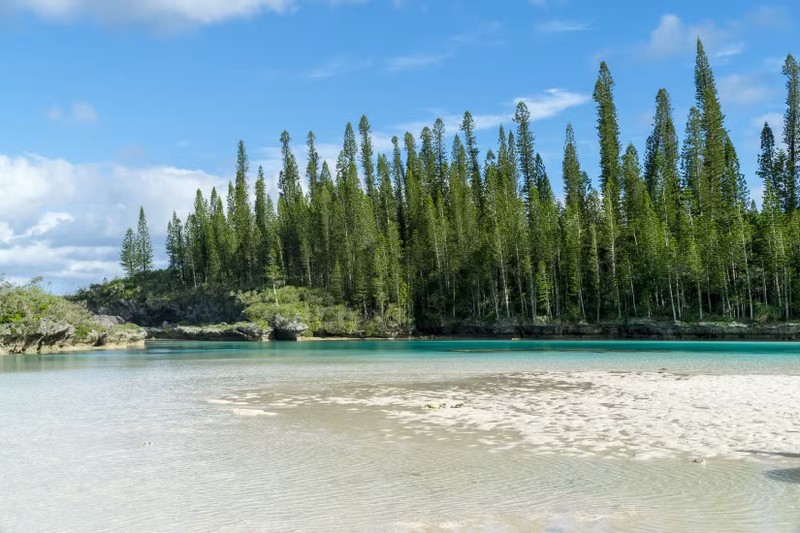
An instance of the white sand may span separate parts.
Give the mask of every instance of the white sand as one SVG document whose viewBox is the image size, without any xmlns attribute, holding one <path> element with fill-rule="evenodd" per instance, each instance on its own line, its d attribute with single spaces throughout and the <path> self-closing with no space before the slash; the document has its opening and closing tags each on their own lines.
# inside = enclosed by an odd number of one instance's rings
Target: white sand
<svg viewBox="0 0 800 533">
<path fill-rule="evenodd" d="M 295 409 L 333 408 L 356 418 L 369 409 L 399 423 L 397 438 L 406 440 L 411 434 L 436 440 L 458 436 L 470 436 L 470 446 L 480 445 L 497 452 L 522 446 L 536 453 L 591 457 L 616 457 L 642 460 L 685 456 L 691 459 L 718 457 L 756 457 L 758 453 L 800 453 L 800 376 L 776 375 L 680 375 L 661 373 L 588 371 L 505 374 L 435 383 L 400 386 L 347 387 L 316 394 L 281 395 L 271 392 L 231 395 L 207 401 L 218 404 L 247 404 L 249 408 L 228 408 L 237 416 L 271 416 L 277 414 L 260 407 L 282 410 Z"/>
<path fill-rule="evenodd" d="M 278 414 L 274 412 L 270 412 L 259 409 L 235 408 L 230 410 L 234 415 L 241 416 L 275 416 Z"/>
<path fill-rule="evenodd" d="M 719 456 L 740 457 L 753 456 L 753 451 L 774 452 L 800 452 L 800 376 L 732 375 L 720 376 L 704 375 L 688 376 L 654 373 L 618 373 L 598 372 L 561 372 L 521 374 L 495 378 L 480 386 L 474 381 L 434 391 L 416 390 L 371 390 L 372 396 L 355 395 L 320 398 L 321 403 L 379 407 L 406 427 L 420 429 L 438 426 L 457 432 L 478 430 L 478 441 L 489 447 L 508 448 L 520 444 L 539 452 L 586 456 L 606 456 L 645 459 L 672 457 L 681 454 L 699 458 Z"/>
</svg>

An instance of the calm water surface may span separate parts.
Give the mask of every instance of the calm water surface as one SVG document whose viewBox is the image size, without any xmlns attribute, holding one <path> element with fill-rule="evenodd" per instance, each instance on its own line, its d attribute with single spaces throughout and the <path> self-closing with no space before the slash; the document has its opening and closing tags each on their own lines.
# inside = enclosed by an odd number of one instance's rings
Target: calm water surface
<svg viewBox="0 0 800 533">
<path fill-rule="evenodd" d="M 256 345 L 153 342 L 144 350 L 0 358 L 0 531 L 436 531 L 440 530 L 541 531 L 800 531 L 800 449 L 772 449 L 769 454 L 742 453 L 742 458 L 720 457 L 699 465 L 686 456 L 639 460 L 602 454 L 563 454 L 526 445 L 513 431 L 405 423 L 379 401 L 402 394 L 436 398 L 436 390 L 453 386 L 468 395 L 496 384 L 513 397 L 515 385 L 505 377 L 531 373 L 587 371 L 653 373 L 664 367 L 674 375 L 757 376 L 800 376 L 800 343 L 575 342 L 479 341 L 345 342 L 260 343 Z"/>
</svg>

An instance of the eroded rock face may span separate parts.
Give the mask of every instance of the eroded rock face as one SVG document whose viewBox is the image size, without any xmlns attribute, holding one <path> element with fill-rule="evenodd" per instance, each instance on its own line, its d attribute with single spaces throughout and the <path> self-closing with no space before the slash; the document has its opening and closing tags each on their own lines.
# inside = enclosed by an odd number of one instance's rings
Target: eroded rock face
<svg viewBox="0 0 800 533">
<path fill-rule="evenodd" d="M 275 340 L 296 341 L 299 335 L 308 329 L 307 325 L 299 320 L 286 318 L 280 315 L 276 315 L 270 323 L 270 325 L 273 329 L 271 338 Z"/>
<path fill-rule="evenodd" d="M 65 322 L 42 320 L 37 323 L 24 327 L 13 324 L 6 324 L 0 325 L 0 354 L 6 353 L 13 354 L 48 352 L 71 349 L 77 349 L 117 345 L 121 346 L 140 343 L 146 338 L 147 334 L 144 329 L 131 325 L 125 325 L 123 321 L 117 317 L 95 317 L 93 321 L 97 327 L 77 333 L 74 325 Z"/>
<path fill-rule="evenodd" d="M 112 328 L 115 326 L 125 324 L 126 322 L 122 317 L 111 315 L 94 315 L 93 321 L 98 325 L 107 328 Z"/>
<path fill-rule="evenodd" d="M 241 323 L 231 325 L 223 324 L 204 326 L 186 326 L 171 324 L 165 324 L 160 327 L 146 328 L 149 338 L 165 340 L 224 341 L 240 341 L 259 342 L 265 340 L 270 333 L 253 323 Z"/>
<path fill-rule="evenodd" d="M 5 324 L 0 327 L 0 352 L 5 352 L 16 354 L 40 350 L 44 347 L 57 347 L 69 345 L 74 339 L 75 327 L 70 324 L 46 320 L 41 320 L 30 329 L 24 330 L 13 324 Z"/>
<path fill-rule="evenodd" d="M 148 327 L 156 327 L 164 322 L 173 323 L 211 324 L 224 323 L 235 323 L 243 319 L 241 304 L 232 298 L 225 298 L 198 295 L 170 301 L 142 302 L 132 299 L 119 299 L 100 306 L 89 305 L 90 310 L 101 316 L 111 316 L 120 317 L 126 321 Z"/>
</svg>

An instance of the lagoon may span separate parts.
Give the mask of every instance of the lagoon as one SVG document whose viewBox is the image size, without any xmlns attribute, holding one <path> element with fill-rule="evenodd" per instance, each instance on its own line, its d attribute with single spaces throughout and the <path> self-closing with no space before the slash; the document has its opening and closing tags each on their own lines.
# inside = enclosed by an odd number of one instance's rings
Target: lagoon
<svg viewBox="0 0 800 533">
<path fill-rule="evenodd" d="M 798 531 L 800 520 L 800 347 L 797 343 L 549 341 L 326 341 L 260 344 L 149 342 L 144 350 L 0 358 L 0 531 L 423 531 L 452 530 L 529 531 Z"/>
</svg>

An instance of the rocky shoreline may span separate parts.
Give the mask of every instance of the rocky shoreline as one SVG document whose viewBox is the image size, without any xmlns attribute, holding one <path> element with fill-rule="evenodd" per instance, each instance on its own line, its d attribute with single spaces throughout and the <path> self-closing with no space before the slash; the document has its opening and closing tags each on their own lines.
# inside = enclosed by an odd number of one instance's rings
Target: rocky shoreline
<svg viewBox="0 0 800 533">
<path fill-rule="evenodd" d="M 227 341 L 260 342 L 284 340 L 315 341 L 336 340 L 435 340 L 458 339 L 559 340 L 753 340 L 800 341 L 800 323 L 756 325 L 733 322 L 728 323 L 714 322 L 689 323 L 649 321 L 630 321 L 626 323 L 605 323 L 597 324 L 573 323 L 523 324 L 497 323 L 493 324 L 463 323 L 456 327 L 443 328 L 436 332 L 423 332 L 415 331 L 397 335 L 372 336 L 364 334 L 344 335 L 310 331 L 300 322 L 280 319 L 271 326 L 263 328 L 253 323 L 221 324 L 197 326 L 166 324 L 159 327 L 145 328 L 150 340 Z"/>
<path fill-rule="evenodd" d="M 127 323 L 118 317 L 103 315 L 95 315 L 92 321 L 92 326 L 88 328 L 84 325 L 78 326 L 64 322 L 49 320 L 40 320 L 34 329 L 24 329 L 16 328 L 11 324 L 0 325 L 0 355 L 15 355 L 35 353 L 54 353 L 100 349 L 124 349 L 130 347 L 143 347 L 148 334 L 146 330 L 134 324 Z"/>
<path fill-rule="evenodd" d="M 73 325 L 43 321 L 37 331 L 16 336 L 8 327 L 0 328 L 0 355 L 38 353 L 52 353 L 102 349 L 108 350 L 143 347 L 146 340 L 261 342 L 290 340 L 318 341 L 333 340 L 430 340 L 465 339 L 564 340 L 641 340 L 800 341 L 800 323 L 790 323 L 757 325 L 731 322 L 727 323 L 715 322 L 687 323 L 644 320 L 621 323 L 558 323 L 534 324 L 462 322 L 430 333 L 414 331 L 404 335 L 387 336 L 347 335 L 328 335 L 324 332 L 310 332 L 304 323 L 279 317 L 267 328 L 250 322 L 231 324 L 193 325 L 163 324 L 157 327 L 141 327 L 114 316 L 99 315 L 94 318 L 98 329 L 85 332 L 79 337 Z"/>
</svg>

